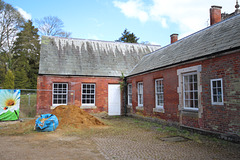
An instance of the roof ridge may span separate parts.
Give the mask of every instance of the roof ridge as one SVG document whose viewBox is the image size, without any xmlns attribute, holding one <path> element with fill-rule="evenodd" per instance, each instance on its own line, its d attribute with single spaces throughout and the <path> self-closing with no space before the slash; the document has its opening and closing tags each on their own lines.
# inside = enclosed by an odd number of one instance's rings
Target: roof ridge
<svg viewBox="0 0 240 160">
<path fill-rule="evenodd" d="M 100 40 L 89 39 L 75 38 L 68 38 L 64 37 L 50 36 L 43 36 L 46 37 L 52 38 L 57 39 L 55 38 L 61 39 L 76 40 L 82 40 L 96 42 L 112 43 L 124 44 L 135 45 L 150 46 L 157 46 L 155 47 L 160 46 L 161 48 L 161 45 L 146 44 L 137 43 L 133 43 L 121 42 L 112 41 Z"/>
</svg>

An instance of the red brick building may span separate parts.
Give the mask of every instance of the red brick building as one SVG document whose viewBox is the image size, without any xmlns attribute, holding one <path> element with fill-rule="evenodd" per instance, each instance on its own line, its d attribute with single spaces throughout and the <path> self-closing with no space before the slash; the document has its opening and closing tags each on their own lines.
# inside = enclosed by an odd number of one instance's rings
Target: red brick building
<svg viewBox="0 0 240 160">
<path fill-rule="evenodd" d="M 165 120 L 179 123 L 180 126 L 214 132 L 240 135 L 240 31 L 240 14 L 234 16 L 228 19 L 221 21 L 221 7 L 213 6 L 211 9 L 211 14 L 212 25 L 189 36 L 177 41 L 177 34 L 171 35 L 171 44 L 160 49 L 143 57 L 134 68 L 127 77 L 127 81 L 129 88 L 128 100 L 128 105 L 132 110 L 133 114 L 139 113 L 148 116 L 156 117 Z M 214 17 L 212 15 L 217 13 Z"/>
<path fill-rule="evenodd" d="M 112 42 L 78 39 L 71 39 L 55 37 L 42 37 L 41 46 L 39 73 L 37 86 L 38 90 L 37 99 L 37 114 L 47 113 L 59 105 L 74 104 L 84 109 L 94 112 L 106 111 L 110 115 L 120 115 L 123 111 L 121 113 L 121 105 L 123 100 L 121 100 L 120 83 L 122 74 L 127 75 L 131 70 L 143 56 L 155 50 L 160 48 L 160 46 L 116 42 Z"/>
<path fill-rule="evenodd" d="M 37 111 L 39 114 L 49 112 L 51 108 L 61 104 L 74 104 L 79 106 L 84 109 L 89 109 L 94 112 L 106 111 L 111 115 L 116 115 L 123 114 L 129 107 L 132 115 L 140 114 L 176 123 L 181 126 L 206 131 L 235 135 L 239 136 L 240 132 L 240 19 L 240 15 L 237 8 L 235 13 L 231 17 L 221 21 L 221 7 L 213 6 L 210 11 L 211 18 L 211 26 L 190 35 L 182 39 L 178 40 L 176 34 L 171 35 L 171 44 L 159 49 L 159 46 L 150 46 L 135 44 L 128 44 L 113 42 L 107 42 L 72 39 L 68 39 L 53 37 L 43 37 L 42 42 L 38 83 L 38 98 Z M 127 91 L 120 93 L 121 73 L 124 73 L 127 86 Z M 117 104 L 121 106 L 116 108 L 110 106 L 114 106 Z"/>
</svg>

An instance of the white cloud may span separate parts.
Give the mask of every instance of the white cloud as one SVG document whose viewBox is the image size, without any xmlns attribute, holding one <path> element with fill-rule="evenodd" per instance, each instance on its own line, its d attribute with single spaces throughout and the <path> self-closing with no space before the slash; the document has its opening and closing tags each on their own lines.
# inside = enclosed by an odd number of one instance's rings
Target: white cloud
<svg viewBox="0 0 240 160">
<path fill-rule="evenodd" d="M 237 0 L 178 0 L 151 0 L 151 4 L 147 3 L 147 0 L 127 0 L 125 3 L 119 0 L 114 2 L 115 7 L 120 8 L 122 13 L 128 17 L 133 18 L 138 18 L 142 22 L 146 22 L 150 20 L 155 21 L 161 22 L 160 23 L 163 28 L 169 27 L 170 23 L 177 24 L 173 27 L 180 29 L 180 37 L 185 36 L 206 27 L 209 23 L 209 10 L 212 5 L 222 6 L 222 12 L 232 13 L 235 9 L 234 7 Z"/>
<path fill-rule="evenodd" d="M 31 18 L 31 14 L 28 13 L 21 8 L 20 7 L 16 7 L 19 12 L 23 17 L 23 18 L 27 20 L 31 20 L 32 16 Z"/>
<path fill-rule="evenodd" d="M 141 22 L 145 22 L 147 21 L 149 17 L 148 18 L 148 14 L 145 10 L 144 12 L 144 5 L 141 0 L 128 0 L 127 2 L 115 1 L 113 2 L 115 7 L 116 7 L 120 8 L 122 13 L 126 16 L 130 18 L 136 18 L 140 20 Z"/>
</svg>

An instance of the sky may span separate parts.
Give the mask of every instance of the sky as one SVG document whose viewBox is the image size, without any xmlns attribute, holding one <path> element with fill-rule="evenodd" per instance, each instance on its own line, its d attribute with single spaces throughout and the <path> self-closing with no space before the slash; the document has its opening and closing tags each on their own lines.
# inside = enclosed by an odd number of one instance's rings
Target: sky
<svg viewBox="0 0 240 160">
<path fill-rule="evenodd" d="M 92 39 L 96 40 L 113 41 L 117 40 L 126 28 L 140 38 L 138 42 L 144 42 L 148 41 L 149 43 L 164 46 L 170 44 L 170 35 L 174 33 L 179 34 L 179 39 L 209 26 L 209 10 L 212 5 L 222 6 L 222 12 L 230 13 L 234 12 L 235 8 L 236 0 L 4 0 L 5 2 L 10 4 L 18 10 L 23 15 L 25 19 L 31 19 L 34 23 L 36 19 L 40 19 L 46 16 L 56 16 L 64 22 L 64 30 L 72 33 L 70 38 Z"/>
</svg>

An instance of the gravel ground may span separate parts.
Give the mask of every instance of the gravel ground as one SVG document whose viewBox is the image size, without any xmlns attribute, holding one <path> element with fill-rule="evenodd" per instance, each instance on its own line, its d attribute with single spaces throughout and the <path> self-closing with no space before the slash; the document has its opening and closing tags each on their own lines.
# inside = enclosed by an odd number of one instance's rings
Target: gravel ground
<svg viewBox="0 0 240 160">
<path fill-rule="evenodd" d="M 185 141 L 177 141 L 179 140 L 183 140 L 183 138 L 176 135 L 175 141 L 171 138 L 170 141 L 162 141 L 162 137 L 172 137 L 166 133 L 158 132 L 154 128 L 154 124 L 137 120 L 131 119 L 115 119 L 115 126 L 123 129 L 108 135 L 99 135 L 92 138 L 97 145 L 98 150 L 103 154 L 105 158 L 110 160 L 114 159 L 123 160 L 157 160 L 161 159 L 166 160 L 182 159 L 187 160 L 221 160 L 240 159 L 240 145 L 227 142 L 210 138 L 204 136 L 198 135 L 192 136 L 193 140 L 189 139 L 185 139 Z M 197 142 L 195 139 L 197 136 Z"/>
<path fill-rule="evenodd" d="M 176 159 L 181 160 L 186 160 L 190 159 L 199 160 L 240 160 L 240 144 L 233 143 L 206 137 L 195 134 L 194 135 L 190 134 L 179 134 L 176 129 L 131 118 L 113 118 L 109 119 L 102 119 L 109 126 L 98 128 L 94 128 L 82 130 L 73 129 L 65 130 L 58 129 L 54 132 L 48 133 L 38 133 L 33 131 L 29 133 L 19 133 L 14 135 L 10 127 L 8 126 L 9 134 L 1 134 L 1 132 L 7 127 L 0 128 L 0 158 L 2 160 L 9 160 L 16 159 L 21 160 L 44 159 L 72 159 L 87 159 L 99 160 L 103 159 L 112 160 L 172 160 Z M 172 138 L 168 141 L 165 137 L 177 136 L 177 138 Z M 183 139 L 188 137 L 190 139 Z"/>
</svg>

